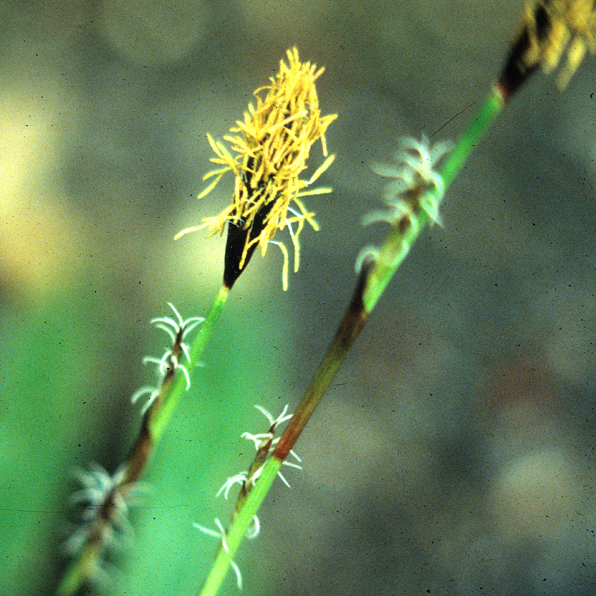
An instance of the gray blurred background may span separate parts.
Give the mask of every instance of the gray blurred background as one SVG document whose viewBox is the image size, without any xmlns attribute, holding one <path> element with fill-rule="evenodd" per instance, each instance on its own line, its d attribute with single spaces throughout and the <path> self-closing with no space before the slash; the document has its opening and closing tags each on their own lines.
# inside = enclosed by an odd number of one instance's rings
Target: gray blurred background
<svg viewBox="0 0 596 596">
<path fill-rule="evenodd" d="M 192 529 L 192 520 L 208 526 L 215 515 L 226 521 L 230 507 L 213 499 L 221 482 L 249 464 L 252 449 L 239 440 L 240 432 L 266 430 L 255 402 L 276 413 L 287 403 L 295 406 L 336 327 L 354 287 L 353 260 L 365 244 L 381 242 L 384 225 L 361 227 L 360 217 L 379 206 L 384 182 L 371 172 L 370 164 L 391 161 L 399 136 L 427 134 L 435 141 L 457 138 L 500 70 L 523 8 L 521 0 L 466 0 L 188 1 L 107 0 L 103 2 L 2 2 L 0 50 L 0 348 L 0 443 L 3 552 L 2 594 L 51 594 L 65 561 L 59 546 L 68 534 L 68 494 L 77 488 L 69 470 L 95 459 L 112 472 L 126 452 L 138 425 L 138 410 L 128 403 L 134 389 L 152 379 L 140 363 L 144 354 L 160 355 L 165 339 L 146 324 L 172 301 L 187 316 L 204 314 L 221 281 L 224 240 L 195 234 L 173 243 L 173 234 L 226 206 L 233 183 L 228 179 L 202 201 L 196 201 L 212 154 L 205 133 L 221 138 L 242 114 L 256 89 L 273 77 L 286 50 L 296 44 L 302 58 L 327 68 L 318 85 L 322 112 L 339 114 L 327 133 L 328 147 L 338 158 L 321 180 L 334 194 L 306 199 L 322 229 L 303 231 L 301 269 L 281 291 L 281 254 L 272 246 L 263 260 L 258 253 L 236 285 L 205 359 L 194 393 L 176 417 L 149 474 L 153 493 L 135 519 L 135 546 L 117 556 L 101 594 L 194 594 L 211 561 L 217 544 Z M 248 594 L 409 594 L 592 595 L 596 585 L 596 510 L 594 506 L 596 319 L 596 62 L 588 58 L 562 95 L 553 80 L 538 73 L 499 118 L 450 189 L 442 208 L 443 227 L 426 231 L 391 284 L 297 447 L 305 471 L 287 471 L 292 490 L 277 484 L 261 512 L 262 535 L 238 556 Z M 319 146 L 312 153 L 312 171 L 322 160 Z M 222 593 L 237 593 L 231 577 Z"/>
</svg>

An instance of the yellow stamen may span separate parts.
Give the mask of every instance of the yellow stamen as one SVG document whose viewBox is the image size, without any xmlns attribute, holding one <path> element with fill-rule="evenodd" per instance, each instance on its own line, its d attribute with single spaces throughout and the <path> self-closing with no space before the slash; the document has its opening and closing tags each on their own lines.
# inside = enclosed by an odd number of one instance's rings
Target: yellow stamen
<svg viewBox="0 0 596 596">
<path fill-rule="evenodd" d="M 329 156 L 308 181 L 299 177 L 307 167 L 306 162 L 312 145 L 321 138 L 323 153 L 327 158 L 325 134 L 327 128 L 337 115 L 320 116 L 315 80 L 325 71 L 309 63 L 300 63 L 296 47 L 287 51 L 287 63 L 281 60 L 279 75 L 270 79 L 271 84 L 255 91 L 256 105 L 250 104 L 243 120 L 230 130 L 237 134 L 224 136 L 230 148 L 208 136 L 208 140 L 216 156 L 210 160 L 221 167 L 207 174 L 203 179 L 216 178 L 200 195 L 199 199 L 212 190 L 226 172 L 230 171 L 236 176 L 232 203 L 217 216 L 203 218 L 201 225 L 181 231 L 177 236 L 206 227 L 209 236 L 223 232 L 227 222 L 248 231 L 238 268 L 243 269 L 252 248 L 260 247 L 263 255 L 278 230 L 297 222 L 295 231 L 290 227 L 295 253 L 295 270 L 299 263 L 299 246 L 298 237 L 306 220 L 316 231 L 317 227 L 313 213 L 307 210 L 297 197 L 328 192 L 329 188 L 304 190 L 326 170 L 334 159 Z M 284 272 L 287 271 L 287 250 L 282 250 L 284 257 Z M 255 218 L 259 212 L 261 218 L 265 215 L 263 222 L 255 225 Z M 298 209 L 290 209 L 293 201 Z M 284 273 L 284 287 L 288 284 Z"/>
<path fill-rule="evenodd" d="M 528 68 L 539 63 L 547 74 L 551 73 L 559 64 L 565 52 L 567 59 L 559 74 L 557 81 L 558 86 L 563 89 L 568 83 L 580 64 L 587 51 L 596 52 L 596 9 L 594 0 L 530 0 L 526 5 L 524 19 L 524 23 L 529 35 L 530 44 L 523 59 Z"/>
</svg>

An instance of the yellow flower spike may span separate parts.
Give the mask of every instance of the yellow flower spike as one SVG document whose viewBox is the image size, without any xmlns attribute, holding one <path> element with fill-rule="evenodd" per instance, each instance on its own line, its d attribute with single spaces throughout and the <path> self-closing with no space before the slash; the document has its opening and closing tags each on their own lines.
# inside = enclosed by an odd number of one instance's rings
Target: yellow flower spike
<svg viewBox="0 0 596 596">
<path fill-rule="evenodd" d="M 287 62 L 281 60 L 279 74 L 270 80 L 270 85 L 255 90 L 256 106 L 250 103 L 244 117 L 230 131 L 237 134 L 223 136 L 230 145 L 229 149 L 208 135 L 209 142 L 216 156 L 209 160 L 221 167 L 207 174 L 204 179 L 216 177 L 198 197 L 203 197 L 214 188 L 225 173 L 231 171 L 235 177 L 232 203 L 217 216 L 204 218 L 200 225 L 184 230 L 175 237 L 207 227 L 209 235 L 222 234 L 228 224 L 224 276 L 224 284 L 230 289 L 248 263 L 255 249 L 260 246 L 263 256 L 278 230 L 289 228 L 295 254 L 293 269 L 298 270 L 300 246 L 298 238 L 306 220 L 315 230 L 319 229 L 313 213 L 307 210 L 298 197 L 331 192 L 327 188 L 305 190 L 330 166 L 334 156 L 328 156 L 324 132 L 337 115 L 321 116 L 315 82 L 324 71 L 309 63 L 301 63 L 296 47 L 287 51 Z M 301 179 L 312 145 L 320 139 L 326 160 L 309 180 Z M 283 244 L 282 253 L 284 257 L 283 284 L 287 289 L 288 253 Z"/>
<path fill-rule="evenodd" d="M 507 63 L 498 85 L 507 100 L 539 65 L 547 75 L 559 66 L 565 54 L 567 58 L 559 73 L 557 84 L 560 89 L 564 89 L 578 68 L 587 52 L 596 53 L 596 0 L 527 0 L 524 11 L 522 29 L 513 46 Z"/>
<path fill-rule="evenodd" d="M 540 60 L 545 73 L 550 74 L 559 64 L 566 50 L 567 60 L 560 73 L 557 82 L 560 88 L 564 89 L 579 66 L 587 50 L 594 54 L 596 50 L 596 41 L 594 35 L 596 25 L 595 0 L 535 0 L 534 10 L 527 9 L 526 17 L 531 25 L 530 30 L 531 45 L 528 53 L 531 58 Z M 530 13 L 546 15 L 551 27 L 545 31 L 541 31 L 542 26 L 538 24 L 536 17 Z"/>
</svg>

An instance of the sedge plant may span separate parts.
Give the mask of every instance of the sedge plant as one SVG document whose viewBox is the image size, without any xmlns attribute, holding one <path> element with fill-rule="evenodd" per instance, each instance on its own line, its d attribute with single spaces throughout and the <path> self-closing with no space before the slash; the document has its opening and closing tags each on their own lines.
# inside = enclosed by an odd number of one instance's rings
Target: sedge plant
<svg viewBox="0 0 596 596">
<path fill-rule="evenodd" d="M 173 317 L 156 318 L 151 322 L 168 334 L 172 344 L 160 358 L 145 359 L 157 368 L 158 384 L 142 388 L 133 395 L 133 402 L 145 397 L 140 428 L 128 456 L 112 476 L 97 465 L 77 474 L 84 487 L 72 499 L 84 505 L 83 523 L 67 544 L 73 557 L 58 590 L 62 596 L 72 595 L 99 572 L 103 555 L 113 539 L 127 527 L 126 514 L 141 486 L 140 481 L 182 395 L 188 388 L 230 292 L 258 247 L 264 256 L 270 243 L 278 245 L 284 256 L 283 287 L 287 288 L 290 257 L 286 246 L 274 238 L 287 227 L 294 250 L 293 269 L 299 269 L 300 235 L 306 223 L 317 230 L 315 216 L 302 202 L 304 196 L 331 192 L 326 188 L 309 188 L 334 160 L 327 154 L 325 132 L 336 115 L 321 116 L 315 82 L 324 70 L 301 61 L 294 47 L 280 63 L 280 72 L 267 86 L 255 91 L 256 102 L 224 139 L 230 146 L 208 137 L 216 156 L 212 160 L 218 167 L 204 177 L 213 180 L 200 196 L 207 194 L 228 171 L 235 179 L 232 203 L 215 217 L 206 217 L 197 225 L 182 231 L 179 235 L 206 228 L 211 235 L 227 231 L 223 283 L 204 319 L 196 316 L 184 320 L 172 304 Z M 441 224 L 439 208 L 444 195 L 473 150 L 503 108 L 540 66 L 548 75 L 563 61 L 556 84 L 564 90 L 587 51 L 596 52 L 596 10 L 593 0 L 529 0 L 525 5 L 522 23 L 501 71 L 489 93 L 455 144 L 443 143 L 432 145 L 426 137 L 403 140 L 396 167 L 379 167 L 376 172 L 392 180 L 386 195 L 386 208 L 366 217 L 364 223 L 385 222 L 390 229 L 380 246 L 364 248 L 356 262 L 357 284 L 336 333 L 292 416 L 285 409 L 276 417 L 260 408 L 269 423 L 265 433 L 244 434 L 255 445 L 256 455 L 247 470 L 229 478 L 220 491 L 227 499 L 236 484 L 240 488 L 232 518 L 226 528 L 217 518 L 214 530 L 196 522 L 197 529 L 221 541 L 213 566 L 198 595 L 211 596 L 217 594 L 228 571 L 234 569 L 240 587 L 242 574 L 233 560 L 244 537 L 255 537 L 259 531 L 258 511 L 276 477 L 284 465 L 300 466 L 295 444 L 384 291 L 428 223 Z M 320 139 L 326 159 L 308 180 L 302 179 L 311 146 Z"/>
<path fill-rule="evenodd" d="M 490 125 L 522 86 L 540 66 L 548 75 L 566 58 L 558 74 L 557 85 L 563 91 L 587 52 L 595 53 L 596 7 L 593 0 L 533 0 L 526 3 L 520 29 L 511 47 L 502 71 L 489 92 L 452 149 L 444 142 L 432 147 L 424 136 L 421 141 L 406 139 L 402 142 L 403 150 L 398 153 L 399 168 L 381 168 L 379 174 L 397 180 L 388 190 L 386 210 L 366 217 L 365 224 L 383 220 L 392 227 L 380 247 L 364 248 L 356 262 L 357 284 L 348 307 L 322 360 L 294 413 L 280 437 L 269 441 L 269 456 L 259 467 L 258 479 L 248 477 L 243 482 L 231 523 L 227 531 L 219 524 L 221 544 L 211 571 L 199 592 L 199 596 L 215 596 L 230 566 L 239 574 L 233 560 L 243 538 L 248 532 L 251 537 L 259 509 L 286 459 L 292 453 L 296 442 L 335 376 L 353 343 L 397 270 L 428 223 L 440 223 L 439 208 L 443 196 Z"/>
<path fill-rule="evenodd" d="M 72 496 L 72 502 L 82 506 L 82 523 L 66 544 L 71 559 L 58 588 L 60 596 L 69 596 L 102 575 L 102 561 L 106 552 L 128 528 L 127 513 L 143 484 L 139 483 L 182 395 L 191 387 L 191 377 L 198 365 L 235 282 L 246 268 L 257 247 L 265 255 L 269 242 L 279 246 L 284 256 L 282 281 L 284 290 L 288 287 L 289 253 L 284 244 L 274 238 L 278 230 L 288 228 L 294 249 L 294 272 L 299 268 L 299 236 L 306 222 L 316 231 L 318 227 L 313 214 L 307 210 L 301 199 L 305 196 L 330 192 L 329 188 L 309 188 L 330 165 L 334 156 L 327 156 L 325 132 L 336 115 L 321 116 L 315 82 L 324 70 L 300 61 L 297 48 L 287 51 L 287 63 L 281 60 L 279 73 L 268 85 L 255 91 L 256 105 L 250 104 L 243 118 L 231 131 L 235 135 L 224 138 L 232 144 L 231 152 L 221 143 L 207 137 L 216 154 L 212 161 L 220 167 L 204 176 L 205 180 L 215 178 L 198 197 L 210 192 L 225 173 L 232 172 L 235 177 L 233 203 L 218 216 L 204 219 L 198 226 L 183 230 L 175 238 L 208 226 L 210 234 L 227 232 L 222 284 L 205 317 L 183 318 L 171 302 L 174 317 L 157 317 L 150 322 L 169 336 L 170 345 L 160 358 L 146 357 L 144 363 L 156 366 L 158 381 L 154 386 L 142 386 L 131 398 L 132 403 L 145 399 L 139 431 L 125 460 L 112 476 L 96 463 L 87 470 L 78 470 L 76 475 L 84 487 Z M 300 177 L 306 168 L 311 146 L 321 140 L 325 161 L 307 181 Z M 192 342 L 187 338 L 198 327 Z"/>
</svg>

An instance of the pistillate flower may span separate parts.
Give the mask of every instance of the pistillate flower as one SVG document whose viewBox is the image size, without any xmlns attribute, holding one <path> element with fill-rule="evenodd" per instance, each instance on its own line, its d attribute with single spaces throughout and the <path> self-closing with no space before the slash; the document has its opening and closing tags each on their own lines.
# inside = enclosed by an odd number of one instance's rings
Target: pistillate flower
<svg viewBox="0 0 596 596">
<path fill-rule="evenodd" d="M 65 548 L 68 553 L 74 555 L 87 547 L 100 553 L 127 540 L 131 536 L 132 529 L 127 518 L 129 510 L 139 491 L 146 489 L 146 485 L 135 482 L 126 482 L 126 469 L 121 467 L 112 477 L 104 468 L 94 462 L 89 470 L 77 469 L 75 473 L 83 487 L 72 495 L 71 503 L 81 506 L 81 524 L 66 543 Z M 92 580 L 102 577 L 102 556 L 97 558 L 89 557 L 87 561 L 88 567 L 85 572 L 87 579 Z"/>
<path fill-rule="evenodd" d="M 405 137 L 400 140 L 401 149 L 396 153 L 396 160 L 399 165 L 374 165 L 373 170 L 379 175 L 392 180 L 385 189 L 384 198 L 387 209 L 370 213 L 363 218 L 363 225 L 379 222 L 386 222 L 402 233 L 406 233 L 413 220 L 423 211 L 435 223 L 442 225 L 438 208 L 444 193 L 445 187 L 443 179 L 437 168 L 438 163 L 452 147 L 452 142 L 443 142 L 431 145 L 427 137 L 423 134 L 420 141 L 411 137 Z M 379 257 L 379 249 L 369 246 L 362 250 L 356 261 L 356 271 L 360 272 L 362 264 L 370 258 L 376 261 Z"/>
<path fill-rule="evenodd" d="M 200 195 L 199 199 L 212 190 L 226 172 L 230 171 L 236 176 L 232 203 L 217 216 L 204 218 L 200 225 L 183 230 L 177 236 L 206 227 L 210 235 L 222 233 L 228 223 L 228 234 L 225 260 L 224 283 L 229 289 L 247 265 L 256 247 L 260 247 L 263 255 L 279 230 L 288 227 L 294 247 L 294 271 L 299 267 L 299 236 L 305 222 L 318 229 L 314 214 L 305 207 L 300 198 L 305 195 L 327 193 L 331 190 L 322 188 L 306 190 L 329 166 L 335 156 L 329 156 L 308 180 L 301 179 L 311 147 L 320 138 L 324 156 L 328 157 L 324 132 L 337 115 L 320 116 L 315 80 L 325 71 L 309 63 L 300 63 L 297 48 L 287 51 L 287 63 L 281 60 L 279 73 L 269 85 L 256 90 L 256 106 L 250 103 L 243 120 L 230 130 L 234 134 L 223 137 L 231 144 L 231 150 L 208 135 L 209 142 L 216 155 L 211 161 L 221 167 L 207 174 L 203 179 L 216 178 Z M 283 284 L 287 287 L 288 255 L 284 245 L 278 242 L 284 255 Z M 260 92 L 267 92 L 263 98 Z"/>
<path fill-rule="evenodd" d="M 180 370 L 186 379 L 186 389 L 190 389 L 190 374 L 187 368 L 182 362 L 183 357 L 190 361 L 189 347 L 184 341 L 187 334 L 204 321 L 203 317 L 190 317 L 185 321 L 172 303 L 168 303 L 175 315 L 176 319 L 169 317 L 160 317 L 152 319 L 150 323 L 167 333 L 171 340 L 171 346 L 167 347 L 161 358 L 147 357 L 143 358 L 143 364 L 156 364 L 158 371 L 159 382 L 157 386 L 143 386 L 136 391 L 131 398 L 133 404 L 145 395 L 149 396 L 141 411 L 142 415 L 152 406 L 155 401 L 160 399 L 161 393 L 166 383 L 170 382 L 176 370 Z"/>
<path fill-rule="evenodd" d="M 256 405 L 255 408 L 259 410 L 267 419 L 270 425 L 267 432 L 254 434 L 247 432 L 242 433 L 241 437 L 250 441 L 254 444 L 257 454 L 249 470 L 241 472 L 227 479 L 223 486 L 218 490 L 217 496 L 224 494 L 224 498 L 227 499 L 231 488 L 236 484 L 240 485 L 242 493 L 246 494 L 255 483 L 262 471 L 265 463 L 267 459 L 279 440 L 279 437 L 274 437 L 280 426 L 292 418 L 292 414 L 287 414 L 288 406 L 286 405 L 280 415 L 274 419 L 272 415 L 263 407 Z M 282 465 L 302 469 L 301 465 L 292 462 L 284 461 Z M 291 487 L 281 472 L 278 472 L 278 476 L 287 487 Z M 291 455 L 299 462 L 301 461 L 297 454 L 291 449 Z"/>
<path fill-rule="evenodd" d="M 526 0 L 521 31 L 512 48 L 506 65 L 498 85 L 507 100 L 539 65 L 549 75 L 559 64 L 566 53 L 566 62 L 561 68 L 557 81 L 559 87 L 563 90 L 581 63 L 587 51 L 596 52 L 596 0 Z"/>
<path fill-rule="evenodd" d="M 373 165 L 373 171 L 383 177 L 395 180 L 387 185 L 384 195 L 384 199 L 390 210 L 386 212 L 376 212 L 364 217 L 364 225 L 378 221 L 386 221 L 394 226 L 398 225 L 404 214 L 414 214 L 420 209 L 426 212 L 432 221 L 441 225 L 438 209 L 438 204 L 444 195 L 444 182 L 436 167 L 438 163 L 452 147 L 452 142 L 443 142 L 431 145 L 427 137 L 423 134 L 420 141 L 411 137 L 405 137 L 400 140 L 401 149 L 395 154 L 399 167 L 392 165 Z M 434 191 L 432 197 L 425 196 L 430 189 Z"/>
<path fill-rule="evenodd" d="M 253 434 L 245 432 L 241 436 L 254 444 L 257 454 L 248 471 L 241 472 L 227 479 L 216 495 L 223 495 L 227 500 L 231 489 L 237 484 L 240 485 L 240 494 L 235 508 L 234 517 L 238 512 L 240 507 L 261 473 L 266 460 L 279 440 L 275 435 L 281 425 L 290 420 L 293 414 L 288 414 L 288 406 L 286 405 L 280 415 L 275 419 L 264 407 L 255 406 L 267 419 L 270 425 L 266 433 Z M 227 533 L 219 519 L 215 517 L 216 531 L 194 522 L 193 526 L 206 535 L 217 538 L 221 541 L 221 546 L 225 551 L 230 552 L 226 541 Z M 246 534 L 246 538 L 253 539 L 260 534 L 260 520 L 255 514 L 251 525 Z M 236 575 L 238 588 L 242 590 L 242 578 L 239 566 L 232 560 L 230 563 Z M 299 464 L 284 461 L 283 464 L 298 469 L 303 469 Z M 278 471 L 277 475 L 289 488 L 289 484 L 283 475 Z M 298 462 L 302 461 L 292 449 L 291 453 Z"/>
<path fill-rule="evenodd" d="M 437 167 L 438 163 L 453 146 L 450 142 L 446 141 L 432 145 L 426 136 L 422 135 L 419 141 L 411 137 L 405 137 L 400 140 L 401 149 L 396 153 L 396 160 L 399 165 L 376 165 L 372 168 L 378 175 L 394 180 L 387 185 L 383 196 L 387 209 L 370 213 L 362 218 L 362 223 L 366 225 L 379 222 L 386 222 L 399 232 L 402 237 L 401 242 L 404 249 L 409 250 L 405 236 L 415 220 L 424 212 L 432 222 L 442 225 L 439 210 L 439 205 L 445 191 L 445 184 Z M 363 264 L 370 261 L 390 260 L 398 255 L 392 253 L 381 256 L 379 249 L 373 246 L 367 246 L 361 250 L 356 260 L 356 272 L 360 273 Z"/>
</svg>

